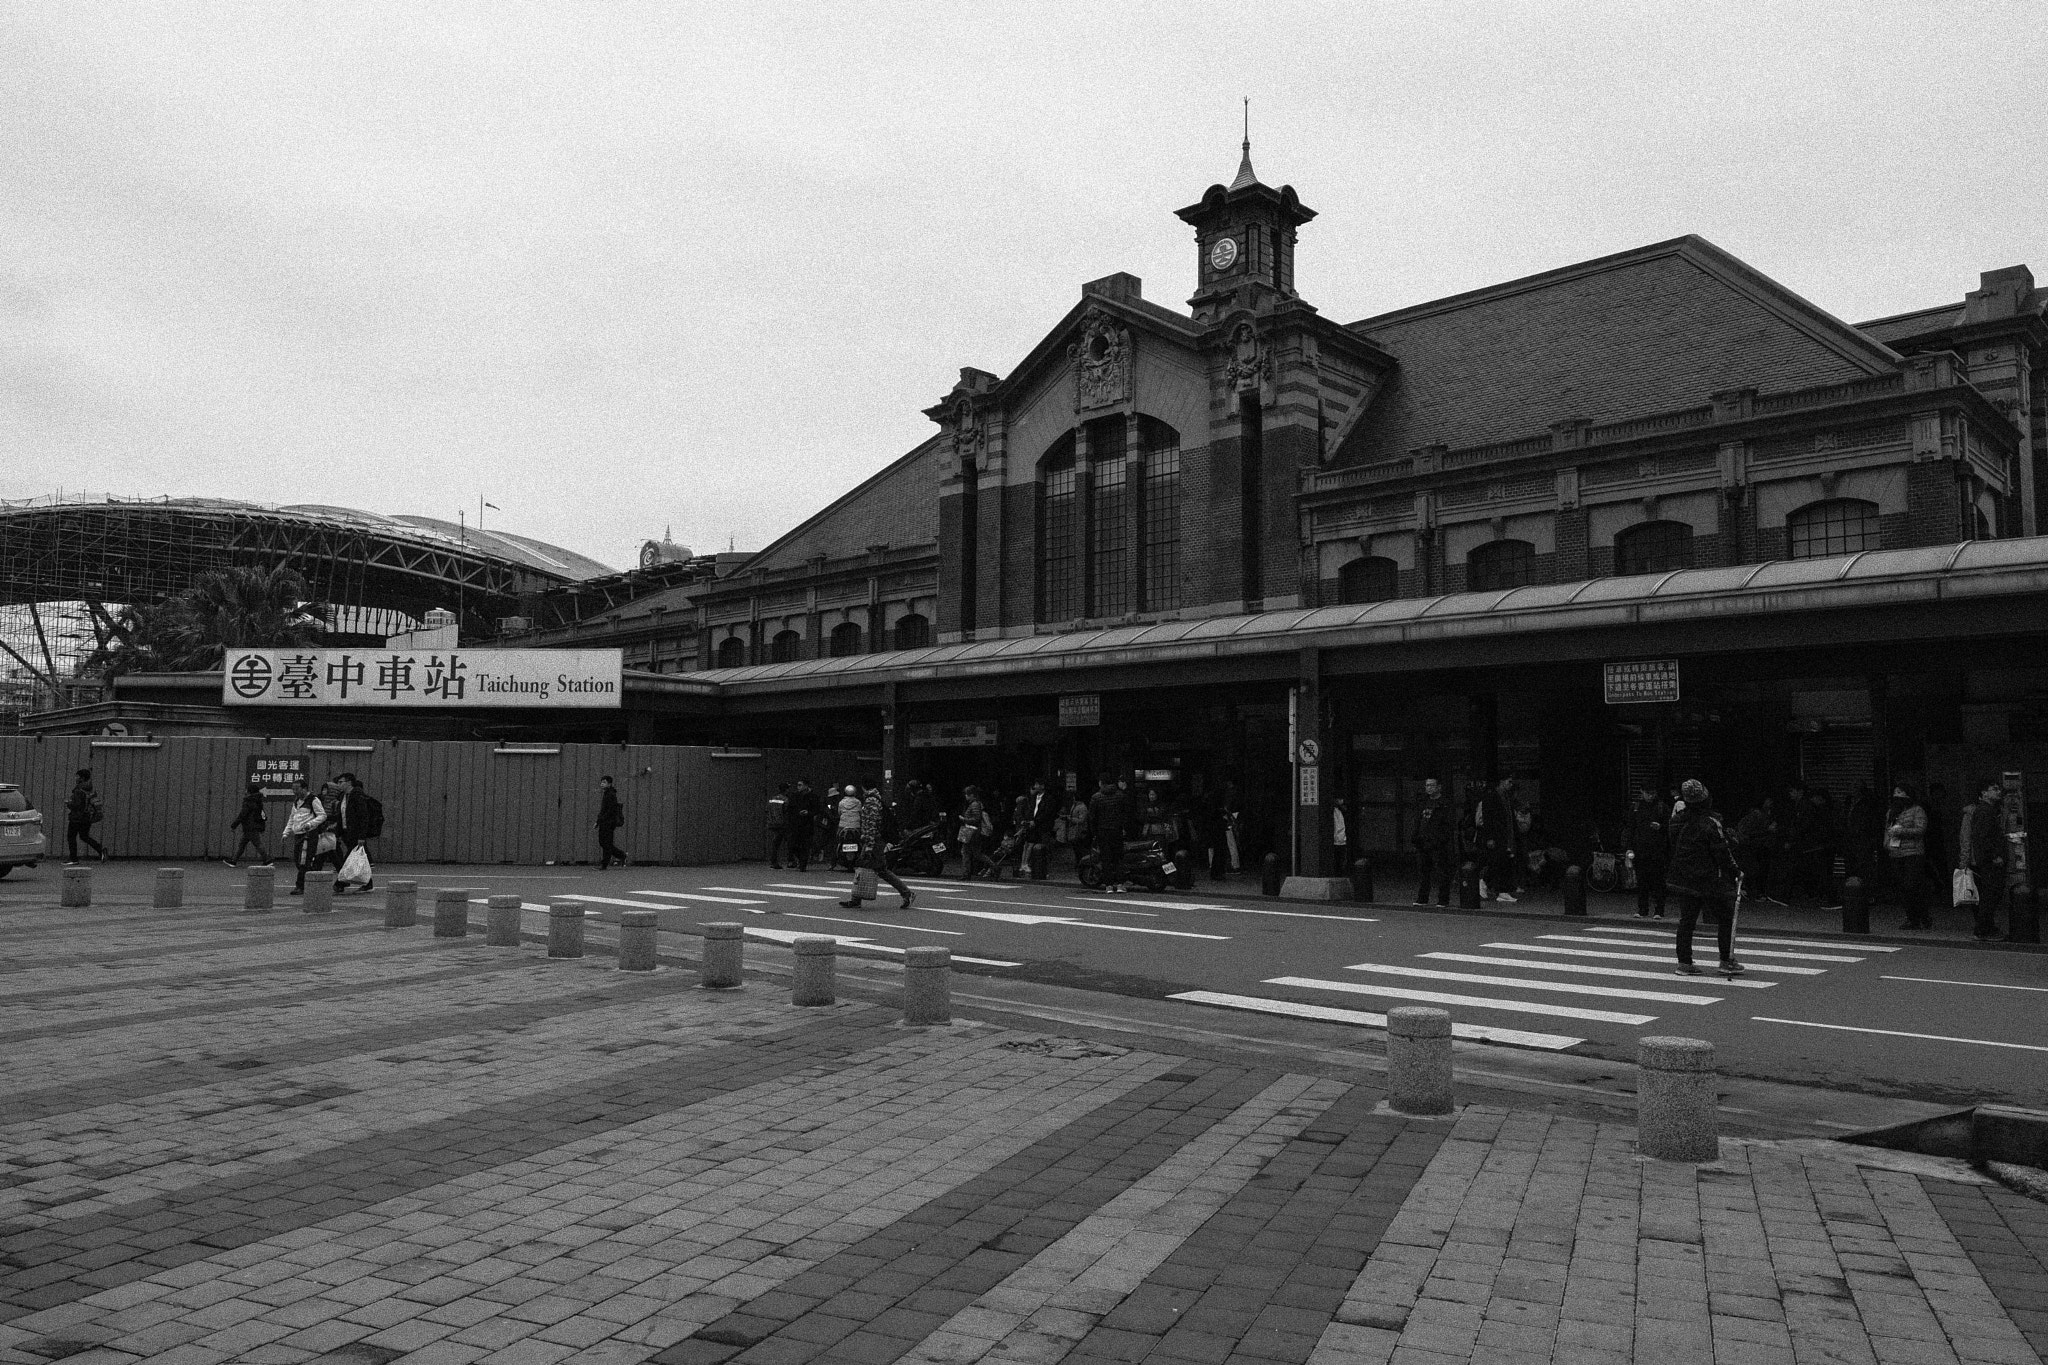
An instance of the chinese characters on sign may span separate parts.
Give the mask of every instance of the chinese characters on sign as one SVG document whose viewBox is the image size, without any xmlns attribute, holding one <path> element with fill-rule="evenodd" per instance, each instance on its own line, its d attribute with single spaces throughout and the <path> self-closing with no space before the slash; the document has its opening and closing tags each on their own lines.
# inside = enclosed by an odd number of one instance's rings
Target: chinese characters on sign
<svg viewBox="0 0 2048 1365">
<path fill-rule="evenodd" d="M 997 727 L 994 721 L 910 723 L 908 733 L 910 748 L 992 747 L 997 744 Z"/>
<path fill-rule="evenodd" d="M 248 706 L 534 708 L 619 708 L 622 694 L 621 653 L 616 650 L 465 650 L 419 651 L 386 649 L 230 650 L 225 660 L 222 704 Z"/>
<path fill-rule="evenodd" d="M 247 784 L 260 786 L 264 798 L 281 798 L 293 796 L 293 783 L 308 781 L 307 761 L 304 756 L 273 756 L 251 755 L 247 759 Z"/>
<path fill-rule="evenodd" d="M 1064 728 L 1083 728 L 1100 726 L 1100 694 L 1073 694 L 1059 697 L 1058 726 Z"/>
<path fill-rule="evenodd" d="M 1603 665 L 1604 699 L 1610 705 L 1668 702 L 1680 700 L 1679 662 L 1674 659 L 1609 663 Z"/>
</svg>

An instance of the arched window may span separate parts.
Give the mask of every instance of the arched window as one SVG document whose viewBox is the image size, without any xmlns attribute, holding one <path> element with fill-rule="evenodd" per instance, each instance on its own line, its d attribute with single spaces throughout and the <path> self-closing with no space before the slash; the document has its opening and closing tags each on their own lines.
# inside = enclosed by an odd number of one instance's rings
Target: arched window
<svg viewBox="0 0 2048 1365">
<path fill-rule="evenodd" d="M 745 640 L 737 636 L 730 636 L 719 643 L 716 652 L 716 666 L 720 668 L 733 668 L 745 666 L 747 649 Z"/>
<path fill-rule="evenodd" d="M 1071 434 L 1067 435 L 1043 463 L 1040 500 L 1041 590 L 1040 619 L 1050 622 L 1070 620 L 1082 614 L 1084 545 L 1081 533 L 1079 477 Z"/>
<path fill-rule="evenodd" d="M 1628 528 L 1615 537 L 1615 572 L 1622 576 L 1658 573 L 1691 568 L 1693 531 L 1689 524 L 1671 521 L 1653 521 Z"/>
<path fill-rule="evenodd" d="M 1835 499 L 1807 505 L 1788 516 L 1788 552 L 1791 559 L 1805 559 L 1847 554 L 1879 548 L 1879 512 L 1876 504 L 1858 499 Z"/>
<path fill-rule="evenodd" d="M 1346 605 L 1391 600 L 1398 596 L 1398 567 L 1394 560 L 1385 557 L 1370 556 L 1347 562 L 1338 572 L 1339 600 Z"/>
<path fill-rule="evenodd" d="M 1474 549 L 1467 557 L 1467 590 L 1503 590 L 1527 585 L 1532 581 L 1534 569 L 1534 547 L 1528 542 L 1510 539 L 1490 542 Z"/>
<path fill-rule="evenodd" d="M 931 643 L 929 619 L 921 615 L 911 614 L 898 619 L 894 629 L 894 647 L 899 650 L 925 648 Z"/>
<path fill-rule="evenodd" d="M 1178 432 L 1167 424 L 1142 415 L 1138 418 L 1143 455 L 1142 468 L 1141 611 L 1171 611 L 1180 606 L 1180 445 Z"/>
<path fill-rule="evenodd" d="M 802 657 L 804 640 L 800 633 L 786 629 L 775 634 L 770 641 L 770 662 L 779 663 L 796 661 Z"/>
<path fill-rule="evenodd" d="M 1973 508 L 1973 538 L 1979 540 L 1987 540 L 1995 538 L 1995 532 L 1991 521 L 1982 508 Z"/>
<path fill-rule="evenodd" d="M 861 626 L 852 622 L 843 622 L 832 629 L 827 641 L 830 657 L 845 657 L 861 653 L 863 648 L 863 632 Z"/>
<path fill-rule="evenodd" d="M 1177 430 L 1152 418 L 1115 416 L 1091 422 L 1086 429 L 1088 458 L 1080 460 L 1074 432 L 1063 435 L 1041 460 L 1039 496 L 1039 620 L 1053 622 L 1175 609 L 1180 600 L 1180 445 Z M 1129 421 L 1138 422 L 1135 460 Z"/>
</svg>

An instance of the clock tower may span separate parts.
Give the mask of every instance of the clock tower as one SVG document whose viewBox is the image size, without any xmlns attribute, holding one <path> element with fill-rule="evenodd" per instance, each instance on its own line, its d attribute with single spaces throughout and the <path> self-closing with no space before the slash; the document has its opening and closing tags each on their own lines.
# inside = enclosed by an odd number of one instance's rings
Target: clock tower
<svg viewBox="0 0 2048 1365">
<path fill-rule="evenodd" d="M 1297 297 L 1294 285 L 1294 253 L 1297 227 L 1316 215 L 1301 203 L 1292 185 L 1274 189 L 1259 182 L 1251 164 L 1247 138 L 1238 172 L 1230 186 L 1212 185 L 1198 203 L 1178 211 L 1177 216 L 1195 228 L 1197 235 L 1199 288 L 1189 302 L 1198 323 L 1208 322 L 1232 305 L 1251 306 Z"/>
</svg>

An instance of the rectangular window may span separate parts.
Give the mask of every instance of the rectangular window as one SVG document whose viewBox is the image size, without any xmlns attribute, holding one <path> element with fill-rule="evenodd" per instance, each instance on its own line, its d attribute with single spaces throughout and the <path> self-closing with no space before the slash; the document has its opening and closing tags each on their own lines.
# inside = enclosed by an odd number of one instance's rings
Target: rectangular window
<svg viewBox="0 0 2048 1365">
<path fill-rule="evenodd" d="M 1043 619 L 1049 622 L 1069 621 L 1081 615 L 1081 550 L 1078 520 L 1077 473 L 1071 462 L 1064 467 L 1046 471 L 1042 492 L 1044 565 L 1043 600 Z"/>
<path fill-rule="evenodd" d="M 1131 506 L 1129 499 L 1128 462 L 1119 454 L 1095 465 L 1091 539 L 1094 552 L 1094 599 L 1090 615 L 1097 617 L 1119 616 L 1131 612 Z"/>
<path fill-rule="evenodd" d="M 1180 452 L 1177 444 L 1149 452 L 1145 459 L 1143 503 L 1144 611 L 1170 611 L 1179 608 L 1180 555 L 1179 550 Z"/>
</svg>

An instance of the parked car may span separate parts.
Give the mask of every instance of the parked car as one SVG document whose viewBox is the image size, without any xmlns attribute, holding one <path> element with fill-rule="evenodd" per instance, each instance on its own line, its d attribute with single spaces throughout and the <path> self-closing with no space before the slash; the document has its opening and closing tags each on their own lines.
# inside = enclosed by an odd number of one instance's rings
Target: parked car
<svg viewBox="0 0 2048 1365">
<path fill-rule="evenodd" d="M 35 866 L 49 852 L 42 816 L 21 787 L 0 783 L 0 877 L 4 877 L 16 866 Z"/>
</svg>

